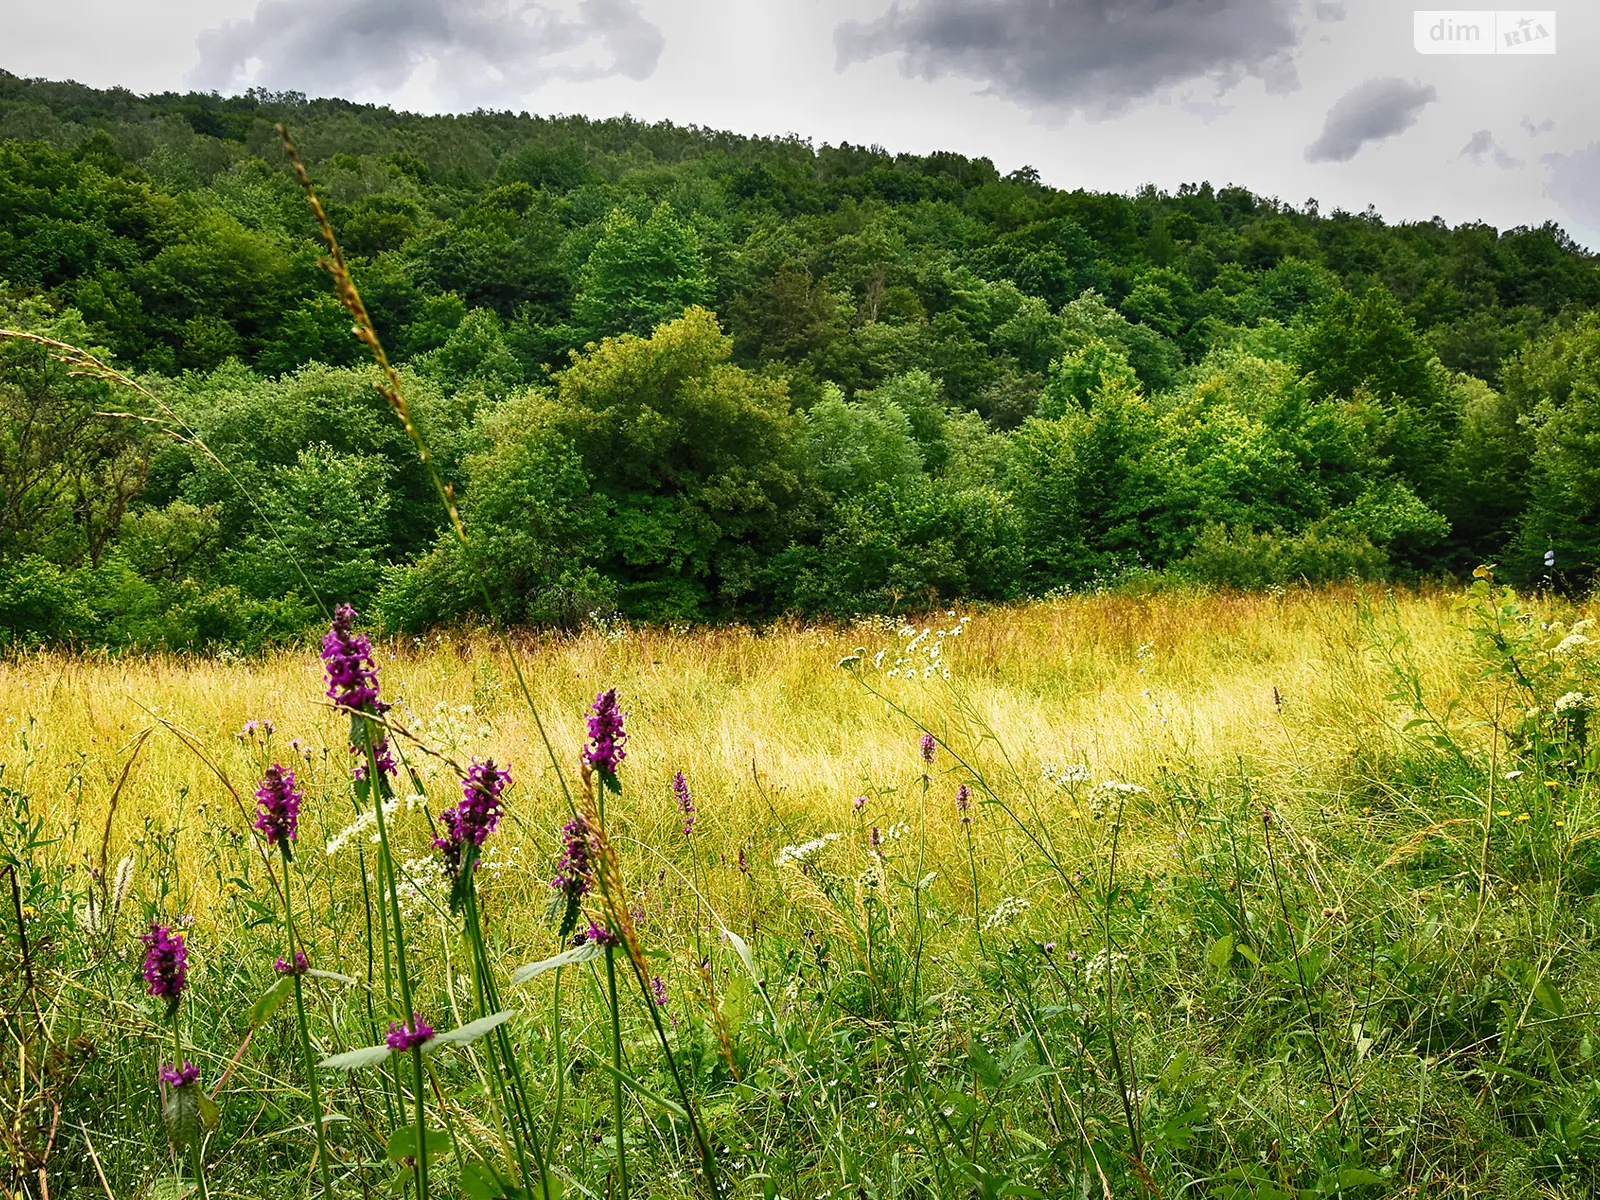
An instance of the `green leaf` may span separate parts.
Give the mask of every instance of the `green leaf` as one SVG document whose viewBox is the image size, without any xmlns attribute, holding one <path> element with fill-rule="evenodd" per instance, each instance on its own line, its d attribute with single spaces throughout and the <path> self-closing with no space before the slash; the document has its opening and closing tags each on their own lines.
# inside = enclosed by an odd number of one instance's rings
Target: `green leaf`
<svg viewBox="0 0 1600 1200">
<path fill-rule="evenodd" d="M 280 978 L 252 1004 L 247 1015 L 247 1024 L 252 1028 L 258 1027 L 272 1016 L 291 994 L 293 985 L 291 977 L 285 976 Z"/>
<path fill-rule="evenodd" d="M 438 1034 L 424 1043 L 424 1049 L 430 1051 L 438 1046 L 446 1044 L 467 1044 L 482 1037 L 508 1022 L 516 1015 L 517 1010 L 505 1010 L 477 1019 L 453 1030 Z"/>
<path fill-rule="evenodd" d="M 739 935 L 723 927 L 722 932 L 732 945 L 753 981 L 758 979 L 756 970 L 751 952 L 747 944 Z"/>
<path fill-rule="evenodd" d="M 196 1082 L 184 1086 L 167 1088 L 163 1109 L 163 1117 L 173 1144 L 180 1148 L 187 1148 L 197 1143 L 202 1135 L 204 1126 L 204 1115 L 201 1108 L 201 1101 L 206 1098 L 202 1089 Z"/>
<path fill-rule="evenodd" d="M 506 1194 L 504 1187 L 498 1176 L 487 1163 L 476 1161 L 467 1164 L 460 1173 L 458 1185 L 470 1200 L 501 1200 Z"/>
<path fill-rule="evenodd" d="M 603 951 L 599 943 L 587 942 L 582 945 L 569 949 L 549 958 L 518 968 L 511 976 L 510 981 L 512 985 L 520 985 L 550 970 L 591 960 L 600 956 Z"/>
<path fill-rule="evenodd" d="M 1339 1171 L 1338 1182 L 1340 1189 L 1382 1185 L 1387 1181 L 1382 1176 L 1370 1170 L 1363 1168 L 1346 1168 Z"/>
<path fill-rule="evenodd" d="M 1208 954 L 1208 963 L 1215 971 L 1220 971 L 1227 967 L 1232 960 L 1235 947 L 1235 940 L 1232 934 L 1225 934 L 1214 942 Z"/>
<path fill-rule="evenodd" d="M 1567 1011 L 1565 1004 L 1554 985 L 1546 978 L 1541 978 L 1533 989 L 1533 996 L 1542 1007 L 1553 1016 L 1562 1017 L 1566 1015 Z"/>
<path fill-rule="evenodd" d="M 997 1091 L 1002 1087 L 1004 1080 L 1000 1064 L 976 1038 L 969 1040 L 968 1047 L 975 1071 L 982 1085 L 991 1091 Z"/>
<path fill-rule="evenodd" d="M 309 969 L 304 972 L 306 977 L 320 979 L 350 985 L 356 984 L 357 980 L 352 977 L 329 971 L 314 969 Z"/>
<path fill-rule="evenodd" d="M 352 1070 L 375 1065 L 386 1060 L 393 1050 L 385 1044 L 348 1051 L 327 1057 L 319 1062 L 318 1066 L 323 1068 Z"/>
<path fill-rule="evenodd" d="M 417 1128 L 413 1123 L 396 1128 L 388 1138 L 386 1152 L 389 1161 L 398 1163 L 417 1156 Z M 441 1130 L 425 1129 L 425 1143 L 430 1158 L 440 1156 L 449 1151 L 451 1144 L 447 1134 Z"/>
<path fill-rule="evenodd" d="M 1260 959 L 1258 955 L 1250 946 L 1240 943 L 1234 947 L 1235 952 L 1253 966 L 1260 967 Z"/>
</svg>

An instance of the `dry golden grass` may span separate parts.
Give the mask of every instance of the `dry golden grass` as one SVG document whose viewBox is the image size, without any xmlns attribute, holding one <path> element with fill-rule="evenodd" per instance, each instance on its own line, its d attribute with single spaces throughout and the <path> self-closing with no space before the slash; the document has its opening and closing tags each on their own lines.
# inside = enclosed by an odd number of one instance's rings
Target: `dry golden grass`
<svg viewBox="0 0 1600 1200">
<path fill-rule="evenodd" d="M 1408 637 L 1425 681 L 1443 699 L 1454 693 L 1465 635 L 1444 592 L 1385 597 L 1338 590 L 1272 595 L 1081 597 L 937 620 L 912 657 L 923 668 L 940 629 L 966 628 L 941 640 L 949 675 L 888 676 L 911 636 L 891 625 L 601 633 L 525 642 L 523 668 L 558 753 L 575 762 L 586 706 L 599 688 L 616 685 L 631 716 L 625 792 L 609 819 L 623 846 L 670 846 L 678 836 L 669 780 L 684 769 L 700 806 L 696 838 L 715 857 L 769 859 L 777 846 L 856 825 L 915 821 L 922 791 L 916 727 L 862 684 L 890 695 L 1000 790 L 1025 796 L 1049 818 L 1071 819 L 1071 797 L 1040 782 L 1041 763 L 1086 763 L 1094 777 L 1148 782 L 1162 770 L 1201 780 L 1247 774 L 1276 803 L 1319 805 L 1349 775 L 1354 751 L 1381 757 L 1383 731 L 1395 727 L 1387 674 L 1374 662 L 1357 615 L 1363 605 Z M 50 829 L 77 832 L 61 844 L 93 864 L 115 785 L 141 729 L 157 726 L 134 761 L 111 822 L 107 858 L 113 864 L 146 827 L 180 827 L 180 861 L 201 863 L 206 839 L 246 823 L 211 769 L 163 727 L 160 718 L 197 734 L 248 804 L 262 762 L 258 748 L 235 735 L 248 719 L 273 721 L 272 756 L 296 763 L 308 796 L 301 847 L 315 849 L 350 819 L 342 724 L 324 703 L 321 663 L 310 648 L 251 661 L 165 657 L 94 658 L 51 652 L 0 663 L 5 781 L 25 784 Z M 564 811 L 546 756 L 504 656 L 486 636 L 384 644 L 378 652 L 386 697 L 398 701 L 394 718 L 460 759 L 488 754 L 514 764 L 513 828 L 504 842 L 514 892 L 539 901 Z M 942 749 L 928 793 L 930 862 L 959 860 L 951 793 L 968 774 Z M 1019 852 L 997 820 L 977 823 L 985 872 L 1003 877 Z M 449 770 L 414 752 L 436 813 L 458 796 Z M 200 915 L 211 909 L 213 884 L 197 867 L 184 900 Z M 409 850 L 421 856 L 428 837 L 420 815 L 403 824 Z M 711 880 L 710 895 L 727 897 L 739 879 L 731 870 Z M 857 677 L 837 664 L 855 649 L 866 651 Z M 851 811 L 856 796 L 872 798 L 859 819 Z M 633 870 L 651 871 L 637 847 Z"/>
</svg>

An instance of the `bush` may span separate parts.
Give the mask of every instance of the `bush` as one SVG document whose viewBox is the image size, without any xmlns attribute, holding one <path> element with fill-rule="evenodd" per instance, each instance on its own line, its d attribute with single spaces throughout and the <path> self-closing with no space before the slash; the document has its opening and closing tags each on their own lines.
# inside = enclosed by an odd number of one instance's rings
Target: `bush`
<svg viewBox="0 0 1600 1200">
<path fill-rule="evenodd" d="M 1364 534 L 1353 528 L 1316 524 L 1294 535 L 1280 529 L 1258 531 L 1221 525 L 1208 526 L 1172 573 L 1181 580 L 1218 586 L 1257 588 L 1282 585 L 1292 582 L 1327 583 L 1350 579 L 1382 579 L 1388 566 L 1387 558 Z"/>
</svg>

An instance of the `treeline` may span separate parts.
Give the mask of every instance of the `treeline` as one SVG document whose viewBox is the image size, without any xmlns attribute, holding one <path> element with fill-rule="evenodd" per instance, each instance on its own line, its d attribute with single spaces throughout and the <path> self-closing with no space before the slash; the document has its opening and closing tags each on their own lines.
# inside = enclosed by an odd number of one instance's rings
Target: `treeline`
<svg viewBox="0 0 1600 1200">
<path fill-rule="evenodd" d="M 988 160 L 752 138 L 662 124 L 487 113 L 437 118 L 284 94 L 138 96 L 0 75 L 0 324 L 94 347 L 156 398 L 74 374 L 35 342 L 0 344 L 0 640 L 255 645 L 296 634 L 335 601 L 351 600 L 400 630 L 482 613 L 475 572 L 445 535 L 432 487 L 381 400 L 319 262 L 316 235 L 273 128 L 289 122 L 446 476 L 455 481 L 497 609 L 517 621 L 571 624 L 597 612 L 668 621 L 913 608 L 954 599 L 998 599 L 1149 577 L 1234 586 L 1458 574 L 1494 559 L 1511 578 L 1586 589 L 1600 560 L 1600 263 L 1557 229 L 1401 224 L 1204 185 L 1126 196 L 1047 188 L 1029 168 L 1003 177 Z"/>
</svg>

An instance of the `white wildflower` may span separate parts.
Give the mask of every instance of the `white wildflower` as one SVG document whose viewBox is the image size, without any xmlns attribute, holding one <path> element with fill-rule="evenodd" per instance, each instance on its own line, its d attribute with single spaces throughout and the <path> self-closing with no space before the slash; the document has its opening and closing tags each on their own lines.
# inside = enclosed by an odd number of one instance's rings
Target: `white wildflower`
<svg viewBox="0 0 1600 1200">
<path fill-rule="evenodd" d="M 1563 656 L 1575 653 L 1582 647 L 1592 644 L 1592 640 L 1583 633 L 1573 632 L 1563 639 L 1554 649 L 1554 654 Z"/>
<path fill-rule="evenodd" d="M 796 845 L 790 845 L 780 848 L 775 860 L 775 865 L 779 867 L 798 864 L 840 838 L 841 834 L 833 831 L 810 841 Z"/>
<path fill-rule="evenodd" d="M 1030 908 L 1030 902 L 1023 898 L 1007 896 L 1003 899 L 991 914 L 984 919 L 983 930 L 988 931 L 1005 926 Z"/>
<path fill-rule="evenodd" d="M 1140 785 L 1110 779 L 1106 779 L 1096 786 L 1095 791 L 1104 794 L 1120 794 L 1125 795 L 1148 794 L 1149 789 Z"/>
<path fill-rule="evenodd" d="M 1117 967 L 1126 963 L 1128 955 L 1120 952 L 1110 953 L 1104 947 L 1086 962 L 1084 969 L 1086 984 L 1093 985 L 1100 974 L 1106 971 L 1109 966 L 1113 973 L 1113 982 Z"/>
<path fill-rule="evenodd" d="M 1554 705 L 1554 711 L 1558 714 L 1577 711 L 1587 706 L 1590 702 L 1590 698 L 1584 693 L 1577 691 L 1571 691 L 1558 698 Z"/>
</svg>

